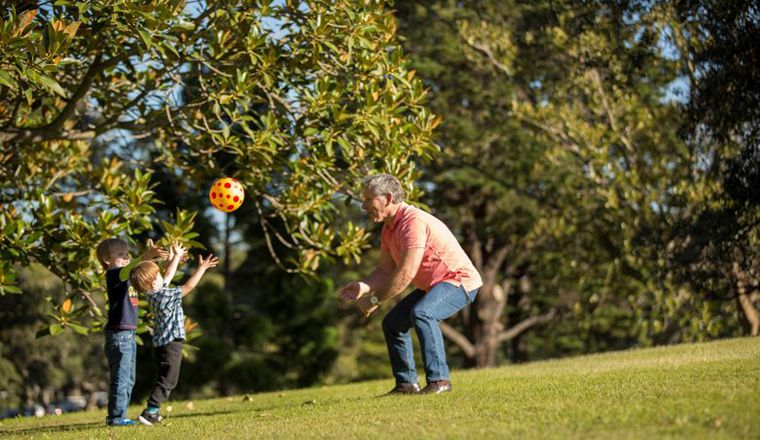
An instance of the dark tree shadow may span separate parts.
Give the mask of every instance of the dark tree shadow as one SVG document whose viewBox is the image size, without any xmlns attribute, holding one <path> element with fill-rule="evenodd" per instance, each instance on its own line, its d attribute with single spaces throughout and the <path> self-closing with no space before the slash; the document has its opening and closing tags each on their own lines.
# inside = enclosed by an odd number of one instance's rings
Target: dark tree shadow
<svg viewBox="0 0 760 440">
<path fill-rule="evenodd" d="M 19 434 L 24 435 L 39 434 L 43 432 L 59 432 L 82 431 L 97 427 L 104 427 L 105 423 L 93 422 L 86 423 L 69 424 L 41 426 L 33 428 L 11 429 L 6 429 L 0 430 L 0 434 L 12 434 L 17 435 Z"/>
</svg>

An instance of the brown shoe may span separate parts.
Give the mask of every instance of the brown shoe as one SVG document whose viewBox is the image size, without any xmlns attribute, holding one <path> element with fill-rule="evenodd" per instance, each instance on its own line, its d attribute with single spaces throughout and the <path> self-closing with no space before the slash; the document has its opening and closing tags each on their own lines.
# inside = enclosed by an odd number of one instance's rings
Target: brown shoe
<svg viewBox="0 0 760 440">
<path fill-rule="evenodd" d="M 420 394 L 438 394 L 446 392 L 450 392 L 452 389 L 451 382 L 448 380 L 440 380 L 438 381 L 433 381 L 428 383 L 420 392 Z"/>
<path fill-rule="evenodd" d="M 420 392 L 420 386 L 416 383 L 402 383 L 397 385 L 393 389 L 386 394 L 387 395 L 413 394 L 416 394 Z"/>
</svg>

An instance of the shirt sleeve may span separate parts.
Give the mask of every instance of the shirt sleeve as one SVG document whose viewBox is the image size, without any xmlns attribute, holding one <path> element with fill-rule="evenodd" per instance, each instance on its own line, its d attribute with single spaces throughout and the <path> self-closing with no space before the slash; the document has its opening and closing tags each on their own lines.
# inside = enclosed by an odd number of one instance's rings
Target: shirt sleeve
<svg viewBox="0 0 760 440">
<path fill-rule="evenodd" d="M 401 227 L 399 233 L 399 240 L 400 248 L 403 249 L 424 248 L 427 241 L 427 227 L 424 222 L 419 219 L 413 219 L 402 226 Z"/>
</svg>

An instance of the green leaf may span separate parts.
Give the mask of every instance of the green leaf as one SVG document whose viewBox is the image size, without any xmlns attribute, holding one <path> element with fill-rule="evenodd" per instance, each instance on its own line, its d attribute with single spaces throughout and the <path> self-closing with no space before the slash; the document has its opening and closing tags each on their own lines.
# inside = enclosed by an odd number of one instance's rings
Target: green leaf
<svg viewBox="0 0 760 440">
<path fill-rule="evenodd" d="M 130 263 L 122 268 L 121 269 L 119 273 L 119 277 L 120 281 L 127 281 L 129 277 L 130 272 L 140 261 L 135 259 L 135 260 L 130 261 Z"/>
<path fill-rule="evenodd" d="M 10 74 L 4 70 L 0 70 L 0 84 L 6 86 L 12 90 L 16 90 L 17 85 Z"/>
<path fill-rule="evenodd" d="M 63 329 L 62 325 L 58 324 L 52 324 L 49 328 L 50 334 L 54 336 L 62 332 L 64 330 Z"/>
<path fill-rule="evenodd" d="M 33 82 L 63 97 L 66 97 L 66 94 L 63 88 L 53 79 L 45 75 L 39 73 L 31 69 L 25 69 L 24 72 L 29 79 Z"/>
<path fill-rule="evenodd" d="M 186 21 L 181 19 L 170 29 L 180 31 L 191 31 L 195 29 L 195 24 L 192 22 Z"/>
<path fill-rule="evenodd" d="M 69 326 L 77 333 L 82 335 L 86 335 L 89 333 L 89 329 L 86 327 L 81 325 L 70 323 Z"/>
<path fill-rule="evenodd" d="M 0 289 L 2 289 L 2 293 L 21 294 L 23 290 L 15 286 L 11 286 L 7 285 L 5 286 L 0 286 Z"/>
<path fill-rule="evenodd" d="M 37 339 L 41 338 L 42 337 L 47 336 L 51 334 L 50 329 L 49 327 L 44 327 L 36 332 L 35 337 Z"/>
<path fill-rule="evenodd" d="M 146 46 L 148 50 L 150 50 L 152 46 L 152 39 L 150 35 L 147 31 L 142 30 L 138 30 L 138 33 L 140 37 Z"/>
</svg>

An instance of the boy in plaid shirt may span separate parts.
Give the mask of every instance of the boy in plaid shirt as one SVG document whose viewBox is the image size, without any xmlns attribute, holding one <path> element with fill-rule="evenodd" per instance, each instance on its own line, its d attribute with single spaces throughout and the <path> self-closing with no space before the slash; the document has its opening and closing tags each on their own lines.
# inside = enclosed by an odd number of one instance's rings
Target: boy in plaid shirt
<svg viewBox="0 0 760 440">
<path fill-rule="evenodd" d="M 182 357 L 183 343 L 186 337 L 184 324 L 185 318 L 182 306 L 182 298 L 195 288 L 207 269 L 218 265 L 218 259 L 211 254 L 205 258 L 198 256 L 198 267 L 189 279 L 180 287 L 168 287 L 182 258 L 187 252 L 181 244 L 174 243 L 171 248 L 171 259 L 162 278 L 158 265 L 152 262 L 142 262 L 135 266 L 130 273 L 130 282 L 140 292 L 146 294 L 149 306 L 155 317 L 153 332 L 154 359 L 156 364 L 157 376 L 146 408 L 139 417 L 139 421 L 147 426 L 160 422 L 163 418 L 159 413 L 160 404 L 168 399 L 171 392 L 177 385 Z"/>
</svg>

